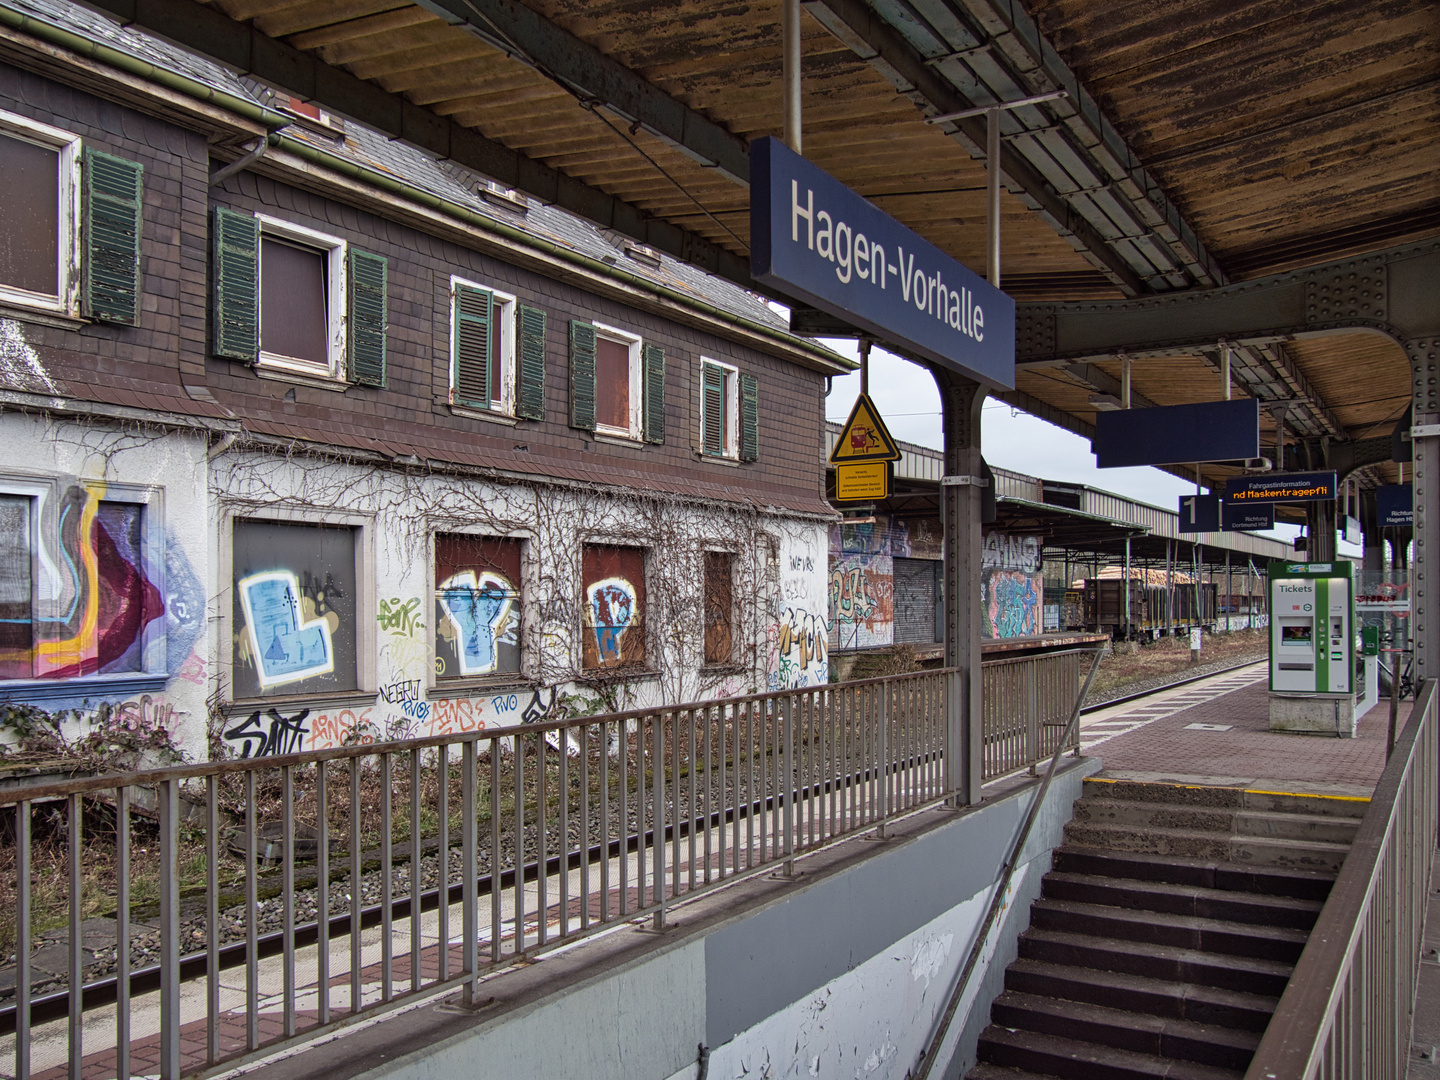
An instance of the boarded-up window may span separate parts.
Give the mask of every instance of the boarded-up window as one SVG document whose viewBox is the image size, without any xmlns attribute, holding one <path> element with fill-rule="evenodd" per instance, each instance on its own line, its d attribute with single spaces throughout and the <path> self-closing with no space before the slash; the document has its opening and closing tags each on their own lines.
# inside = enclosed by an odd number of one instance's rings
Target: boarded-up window
<svg viewBox="0 0 1440 1080">
<path fill-rule="evenodd" d="M 606 670 L 645 667 L 646 654 L 644 550 L 635 548 L 586 545 L 582 557 L 582 664 L 586 670 Z"/>
<path fill-rule="evenodd" d="M 0 201 L 0 285 L 50 296 L 59 294 L 59 275 L 60 151 L 6 134 L 0 134 L 0 189 L 4 194 Z"/>
<path fill-rule="evenodd" d="M 4 495 L 0 499 L 0 679 L 28 679 L 33 675 L 32 662 L 32 548 L 33 542 L 32 501 L 29 497 Z"/>
<path fill-rule="evenodd" d="M 289 694 L 343 691 L 357 689 L 355 530 L 349 527 L 242 520 L 235 523 L 233 538 L 234 599 L 233 620 L 233 685 L 236 698 L 251 698 L 270 693 Z"/>
<path fill-rule="evenodd" d="M 723 552 L 704 552 L 704 662 L 709 665 L 730 664 L 733 658 L 733 555 Z"/>
<path fill-rule="evenodd" d="M 521 540 L 453 534 L 435 535 L 435 640 L 437 677 L 443 680 L 520 672 L 521 580 Z"/>
<path fill-rule="evenodd" d="M 328 329 L 328 254 L 265 236 L 261 243 L 261 271 L 260 346 L 264 352 L 325 367 L 329 366 Z"/>
<path fill-rule="evenodd" d="M 629 431 L 631 427 L 630 394 L 631 370 L 631 347 L 626 343 L 596 335 L 596 421 L 598 425 Z"/>
</svg>

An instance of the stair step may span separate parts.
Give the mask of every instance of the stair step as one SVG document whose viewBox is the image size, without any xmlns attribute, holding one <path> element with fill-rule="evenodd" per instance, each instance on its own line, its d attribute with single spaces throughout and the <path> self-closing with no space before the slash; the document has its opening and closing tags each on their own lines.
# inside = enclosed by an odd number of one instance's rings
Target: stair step
<svg viewBox="0 0 1440 1080">
<path fill-rule="evenodd" d="M 1279 998 L 1286 987 L 1293 965 L 1275 960 L 1222 954 L 1139 941 L 1100 937 L 1088 934 L 1032 926 L 1019 939 L 1020 957 L 1050 963 L 1136 975 L 1158 980 L 1196 984 Z"/>
<path fill-rule="evenodd" d="M 981 1033 L 978 1050 L 981 1060 L 993 1064 L 1023 1069 L 1068 1080 L 1147 1080 L 1152 1077 L 1170 1080 L 1234 1080 L 1243 1076 L 1243 1070 L 1223 1068 L 1164 1058 L 1158 1056 L 1025 1031 L 1014 1031 L 992 1024 Z"/>
<path fill-rule="evenodd" d="M 1259 1034 L 1172 1018 L 1165 1018 L 1099 1005 L 1064 1000 L 1007 990 L 994 1001 L 991 1021 L 999 1027 L 1061 1037 L 1169 1059 L 1190 1061 L 1230 1069 L 1246 1069 L 1261 1039 Z"/>
<path fill-rule="evenodd" d="M 1325 901 L 1336 876 L 1330 871 L 1281 867 L 1240 865 L 1226 861 L 1119 851 L 1067 843 L 1055 852 L 1054 869 L 1070 872 L 1147 881 L 1158 881 L 1231 891 Z"/>
<path fill-rule="evenodd" d="M 1043 894 L 1053 899 L 1076 901 L 1122 908 L 1234 921 L 1261 925 L 1280 926 L 1309 931 L 1323 906 L 1320 901 L 1239 893 L 1233 891 L 1162 882 L 1140 882 L 1097 875 L 1052 871 L 1044 877 Z"/>
<path fill-rule="evenodd" d="M 1135 1012 L 1261 1033 L 1266 1029 L 1279 998 L 1221 988 L 1029 959 L 1020 957 L 1006 971 L 1006 987 L 1019 992 L 1105 1006 Z"/>
<path fill-rule="evenodd" d="M 1039 928 L 1089 934 L 1135 942 L 1145 942 L 1205 952 L 1276 960 L 1292 964 L 1298 959 L 1308 937 L 1307 932 L 1278 926 L 1265 926 L 1192 916 L 1174 915 L 1066 900 L 1053 900 L 1042 897 L 1032 904 L 1031 925 Z"/>
<path fill-rule="evenodd" d="M 1368 808 L 1369 799 L 1359 795 L 1313 794 L 1282 792 L 1175 782 L 1151 781 L 1098 776 L 1084 780 L 1084 798 L 1182 804 L 1186 806 L 1264 812 L 1298 813 L 1360 819 Z"/>
<path fill-rule="evenodd" d="M 1003 1066 L 994 1065 L 987 1062 L 980 1062 L 966 1074 L 966 1080 L 1055 1080 L 1054 1074 L 1035 1073 L 1025 1070 Z"/>
<path fill-rule="evenodd" d="M 1116 850 L 1232 862 L 1248 865 L 1278 866 L 1338 872 L 1349 850 L 1349 844 L 1252 836 L 1233 836 L 1208 832 L 1150 827 L 1103 825 L 1072 820 L 1065 828 L 1066 841 L 1079 845 Z"/>
<path fill-rule="evenodd" d="M 1255 836 L 1349 844 L 1359 826 L 1357 818 L 1289 811 L 1281 812 L 1226 808 L 1195 807 L 1174 803 L 1087 797 L 1075 803 L 1074 817 L 1077 822 L 1132 828 L 1155 828 L 1221 834 L 1225 836 Z"/>
</svg>

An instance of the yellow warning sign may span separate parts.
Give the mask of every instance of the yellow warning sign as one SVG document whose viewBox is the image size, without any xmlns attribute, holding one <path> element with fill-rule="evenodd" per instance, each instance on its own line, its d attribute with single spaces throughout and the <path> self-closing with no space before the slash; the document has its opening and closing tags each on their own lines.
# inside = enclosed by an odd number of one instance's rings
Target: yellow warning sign
<svg viewBox="0 0 1440 1080">
<path fill-rule="evenodd" d="M 829 459 L 832 464 L 867 461 L 895 461 L 901 457 L 894 441 L 870 398 L 862 394 L 857 399 L 850 415 L 837 440 Z"/>
<path fill-rule="evenodd" d="M 843 502 L 882 500 L 889 497 L 890 463 L 885 461 L 842 463 L 836 466 L 835 500 Z"/>
</svg>

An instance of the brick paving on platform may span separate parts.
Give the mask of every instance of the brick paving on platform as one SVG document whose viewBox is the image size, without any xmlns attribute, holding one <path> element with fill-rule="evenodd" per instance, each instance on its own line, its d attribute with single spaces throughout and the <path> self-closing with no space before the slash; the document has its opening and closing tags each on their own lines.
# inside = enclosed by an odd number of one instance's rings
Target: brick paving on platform
<svg viewBox="0 0 1440 1080">
<path fill-rule="evenodd" d="M 1106 771 L 1134 772 L 1188 778 L 1285 782 L 1307 789 L 1327 785 L 1373 788 L 1385 766 L 1389 702 L 1383 699 L 1359 720 L 1355 738 L 1275 732 L 1269 730 L 1267 682 L 1263 679 L 1151 720 L 1143 699 L 1131 709 L 1111 714 L 1097 726 L 1147 720 L 1143 725 L 1105 739 L 1085 752 L 1102 760 Z M 1403 729 L 1412 703 L 1400 703 L 1397 728 Z M 1192 724 L 1228 726 L 1227 731 L 1188 728 Z M 1081 730 L 1085 742 L 1101 732 L 1088 725 Z"/>
</svg>

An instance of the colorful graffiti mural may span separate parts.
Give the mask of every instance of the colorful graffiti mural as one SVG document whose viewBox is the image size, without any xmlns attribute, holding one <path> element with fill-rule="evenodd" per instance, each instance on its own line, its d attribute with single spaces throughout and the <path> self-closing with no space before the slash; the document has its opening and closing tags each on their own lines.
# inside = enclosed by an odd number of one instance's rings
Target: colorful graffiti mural
<svg viewBox="0 0 1440 1080">
<path fill-rule="evenodd" d="M 175 621 L 174 668 L 183 662 L 198 629 L 188 626 L 194 615 L 183 610 L 179 620 L 159 621 L 167 614 L 167 598 L 156 583 L 165 581 L 170 554 L 162 562 L 151 554 L 166 550 L 147 534 L 145 504 L 110 497 L 105 484 L 89 483 L 67 486 L 56 502 L 53 528 L 48 517 L 51 488 L 38 486 L 34 494 L 0 495 L 0 679 L 63 678 L 145 671 L 151 644 L 160 645 L 163 629 Z M 186 593 L 195 578 L 182 554 L 175 552 L 176 586 Z"/>
<path fill-rule="evenodd" d="M 770 656 L 768 666 L 768 691 L 823 685 L 829 678 L 828 651 L 829 625 L 824 617 L 793 606 L 786 606 L 770 629 Z"/>
<path fill-rule="evenodd" d="M 1042 546 L 1039 538 L 1032 536 L 1014 536 L 998 532 L 985 535 L 982 552 L 981 589 L 982 635 L 991 638 L 1008 638 L 1037 635 L 1043 632 L 1043 577 L 1041 564 Z"/>
<path fill-rule="evenodd" d="M 830 571 L 829 600 L 832 645 L 841 649 L 866 648 L 888 646 L 893 642 L 893 558 L 889 555 L 845 555 L 833 560 Z"/>
<path fill-rule="evenodd" d="M 234 592 L 234 696 L 241 700 L 279 690 L 289 693 L 356 689 L 356 655 L 354 531 L 350 528 L 251 520 L 236 521 L 233 534 Z"/>
<path fill-rule="evenodd" d="M 618 663 L 622 657 L 621 641 L 630 628 L 636 612 L 636 594 L 633 584 L 619 577 L 603 579 L 586 587 L 587 606 L 586 611 L 587 624 L 594 636 L 599 665 L 606 666 Z"/>
<path fill-rule="evenodd" d="M 453 631 L 456 644 L 456 665 L 462 675 L 486 675 L 498 671 L 500 655 L 498 644 L 508 631 L 512 633 L 518 620 L 514 615 L 518 593 L 513 584 L 502 575 L 493 572 L 468 570 L 452 576 L 441 583 L 438 598 L 448 625 Z"/>
</svg>

